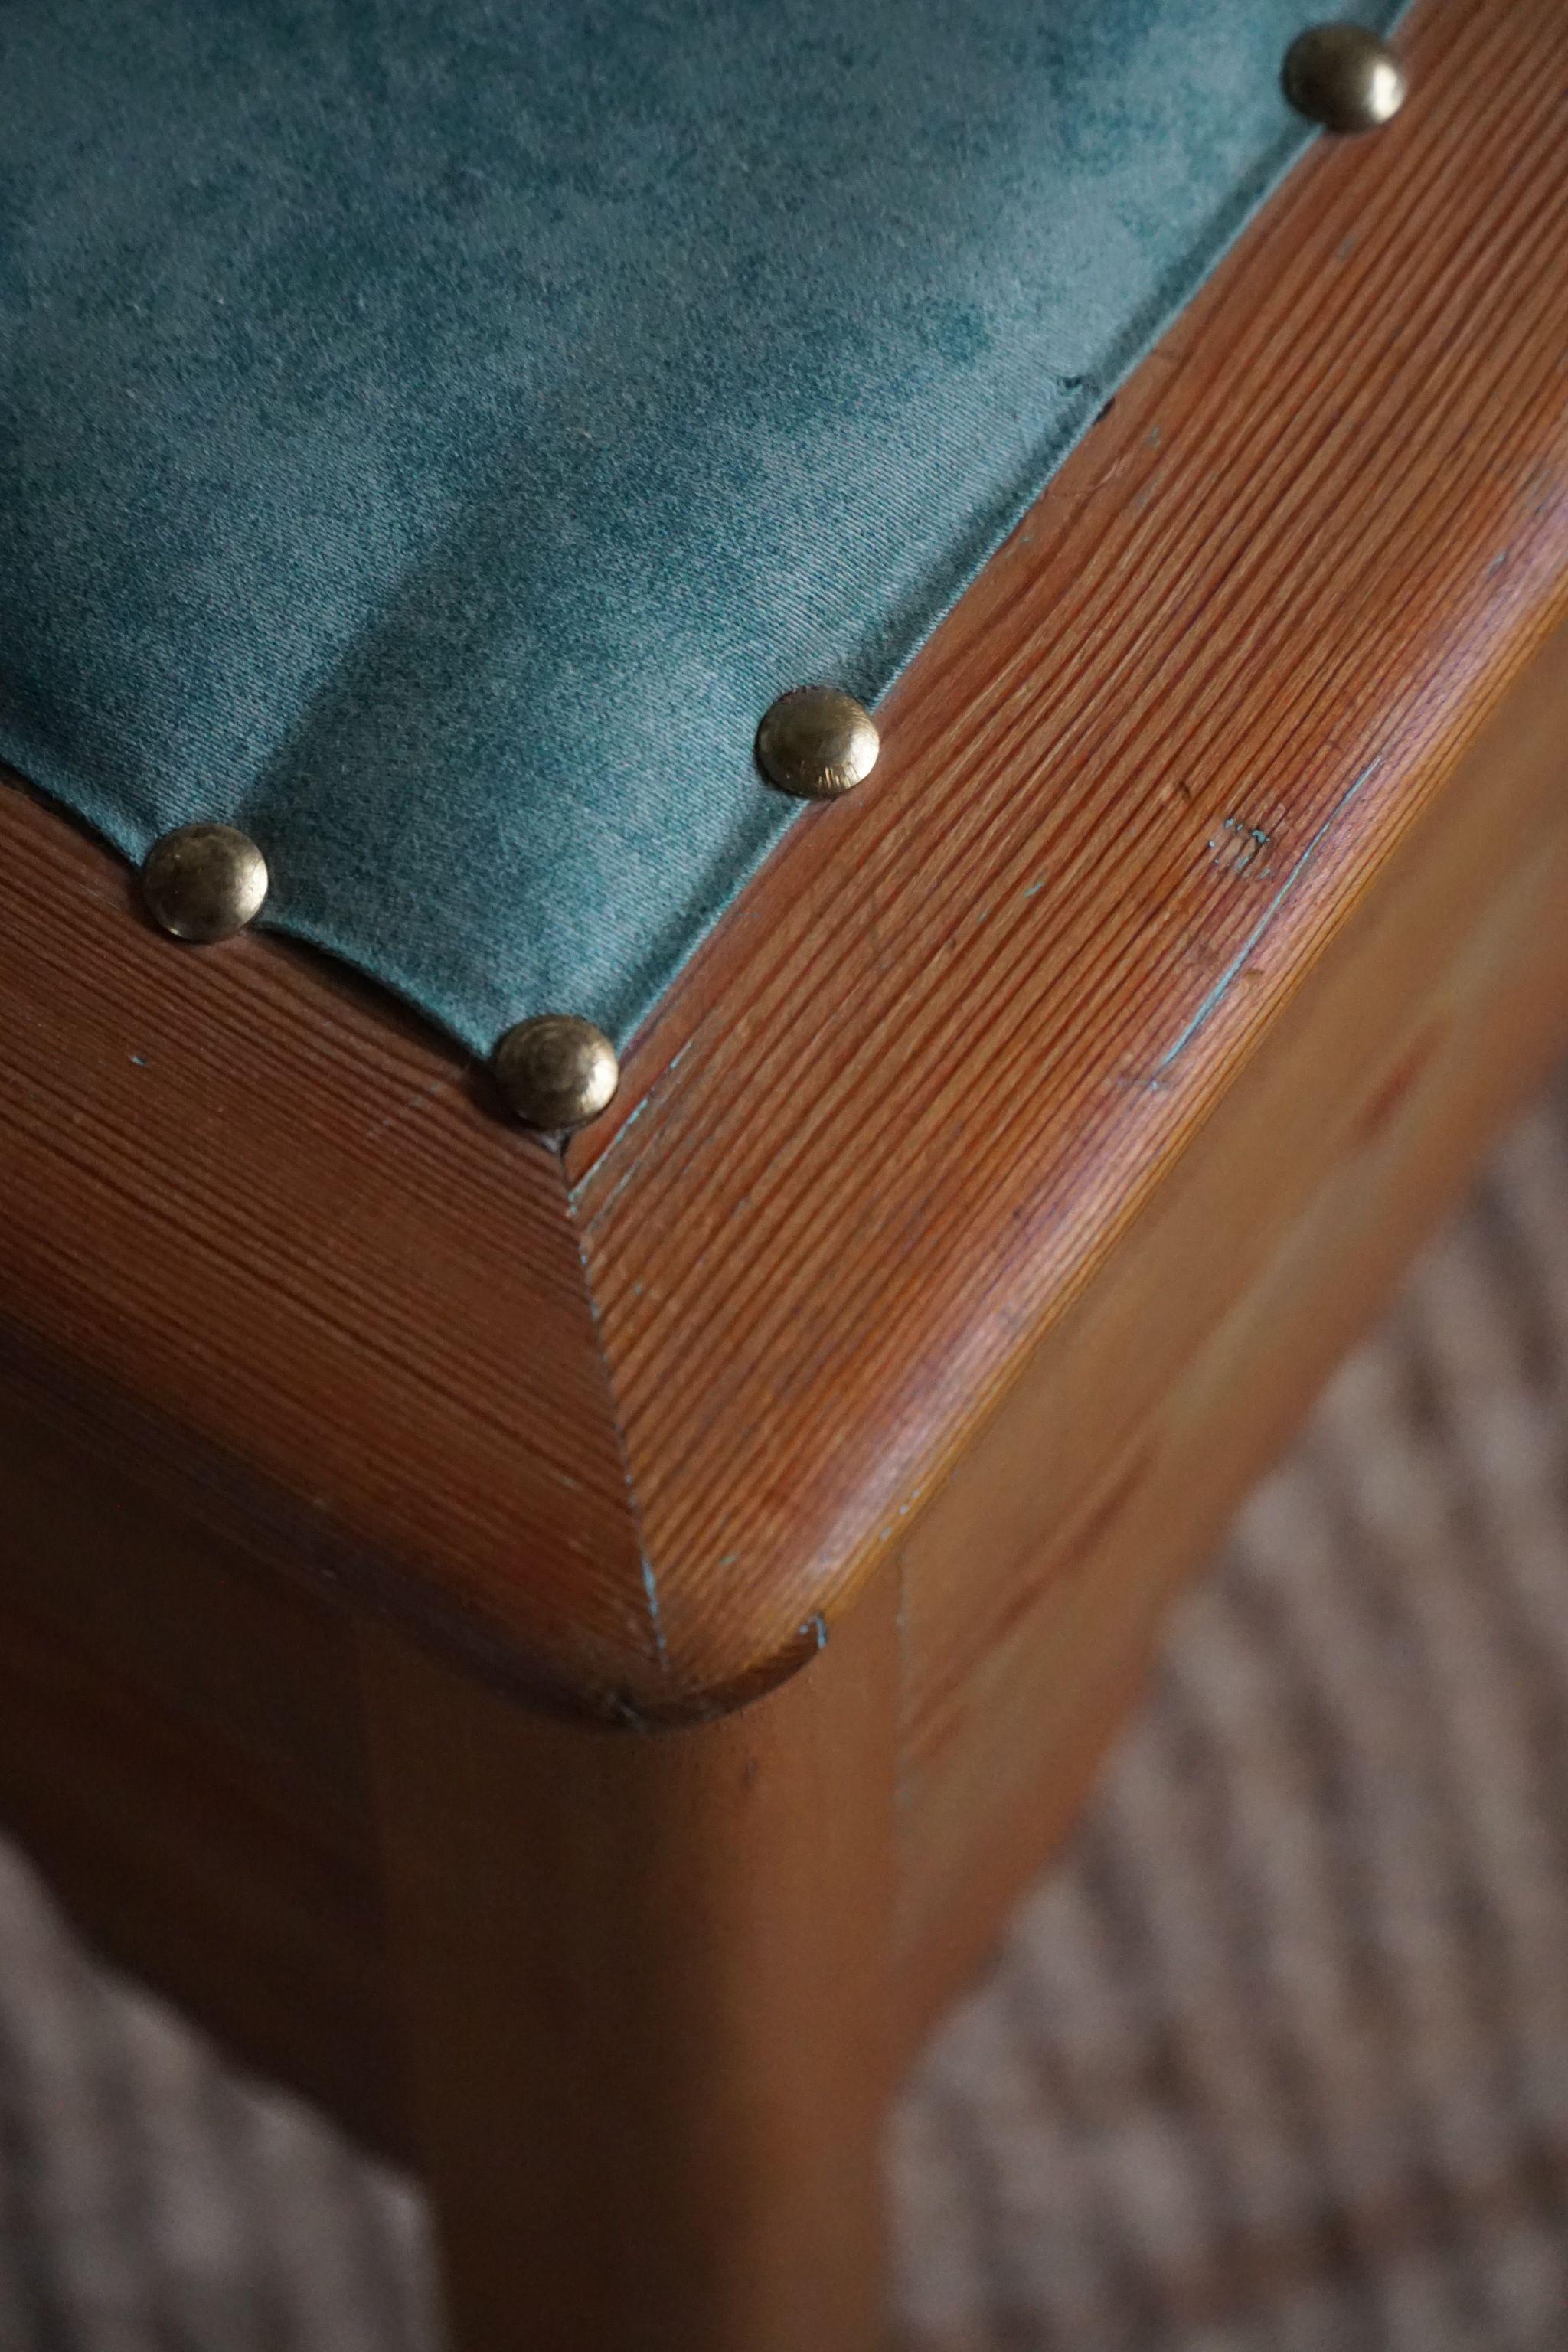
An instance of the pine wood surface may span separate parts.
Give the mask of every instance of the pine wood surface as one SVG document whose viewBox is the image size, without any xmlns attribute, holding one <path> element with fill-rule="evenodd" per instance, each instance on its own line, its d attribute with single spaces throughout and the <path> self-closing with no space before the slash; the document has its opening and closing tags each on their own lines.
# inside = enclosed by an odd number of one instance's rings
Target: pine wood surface
<svg viewBox="0 0 1568 2352">
<path fill-rule="evenodd" d="M 572 1153 L 578 1213 L 674 1686 L 723 1692 L 795 1654 L 872 1570 L 1202 1126 L 1563 607 L 1568 531 L 1564 277 L 1568 250 L 1567 16 L 1557 0 L 1435 0 L 1407 23 L 1414 99 L 1386 135 L 1321 145 L 1298 172 L 888 698 L 879 769 L 855 797 L 805 820 L 666 1003 L 631 1060 L 619 1131 L 591 1130 Z"/>
<path fill-rule="evenodd" d="M 1189 1150 L 1178 1176 L 1130 1227 L 901 1547 L 900 1909 L 895 1973 L 908 2048 L 973 1969 L 1013 1899 L 1060 1841 L 1136 1688 L 1174 1582 L 1210 1553 L 1230 1512 L 1458 1191 L 1502 1123 L 1568 1049 L 1568 646 L 1565 628 L 1473 748 L 1458 777 L 1407 842 Z"/>
<path fill-rule="evenodd" d="M 93 1663 L 61 1628 L 0 1601 L 0 1822 L 25 1846 L 93 1948 L 191 2015 L 247 2069 L 313 2099 L 370 2145 L 413 2160 L 395 2013 L 386 1980 L 383 1890 L 373 1835 L 301 1804 L 211 1726 L 197 1727 L 132 1679 Z"/>
<path fill-rule="evenodd" d="M 899 1708 L 897 1838 L 897 1933 L 887 1957 L 896 2052 L 906 2054 L 983 1953 L 1014 1895 L 1061 1835 L 1136 1684 L 1169 1586 L 1202 1556 L 1232 1497 L 1283 1437 L 1322 1370 L 1359 1327 L 1473 1156 L 1568 1031 L 1568 636 L 1559 636 L 1473 749 L 1464 769 L 1319 967 L 1154 1202 L 1123 1238 L 871 1587 L 900 1608 L 898 1655 L 878 1654 Z M 25 1840 L 96 1942 L 191 2009 L 251 2064 L 311 2095 L 374 2143 L 407 2156 L 416 2147 L 405 2103 L 351 1617 L 154 1496 L 80 1467 L 37 1410 L 7 1397 L 0 1473 L 10 1510 L 0 1607 L 0 1819 Z M 518 1892 L 545 1902 L 549 1870 L 520 1827 L 514 1846 Z M 559 1801 L 569 1798 L 565 1731 L 554 1736 Z"/>
<path fill-rule="evenodd" d="M 889 698 L 878 774 L 850 803 L 807 818 L 728 918 L 633 1051 L 617 1111 L 561 1160 L 488 1114 L 462 1056 L 374 993 L 265 937 L 184 952 L 140 924 L 120 865 L 20 790 L 0 797 L 0 1373 L 51 1411 L 63 1444 L 215 1532 L 240 1528 L 254 1561 L 403 1620 L 518 1688 L 630 1723 L 677 1719 L 743 1699 L 811 1654 L 1222 1101 L 1563 607 L 1565 545 L 1563 272 L 1568 178 L 1560 103 L 1568 22 L 1554 0 L 1427 0 L 1407 25 L 1415 98 L 1387 134 L 1317 150 L 1098 426 Z"/>
<path fill-rule="evenodd" d="M 647 1740 L 518 1708 L 384 1628 L 363 1636 L 366 1720 L 377 1781 L 411 2088 L 441 2234 L 454 2340 L 476 2352 L 870 2352 L 882 2341 L 879 2137 L 893 2060 L 889 1979 L 895 1851 L 896 1588 L 889 1579 L 809 1669 L 752 1707 Z"/>
<path fill-rule="evenodd" d="M 123 867 L 52 810 L 15 789 L 0 794 L 0 1390 L 48 1414 L 91 1476 L 125 1488 L 128 1512 L 173 1510 L 278 1571 L 411 1614 L 500 1670 L 547 1687 L 613 1688 L 647 1635 L 641 1565 L 557 1158 L 490 1113 L 464 1056 L 389 1002 L 314 958 L 261 936 L 202 951 L 181 949 L 145 925 Z M 13 1446 L 0 1460 L 0 1502 L 38 1517 L 32 1453 Z"/>
<path fill-rule="evenodd" d="M 784 2348 L 863 2341 L 875 2327 L 874 2114 L 892 2061 L 977 1956 L 1013 1890 L 1060 1830 L 1139 1668 L 1157 1608 L 1564 1026 L 1568 563 L 1568 157 L 1561 133 L 1568 21 L 1557 0 L 1426 0 L 1405 29 L 1416 95 L 1389 134 L 1315 152 L 1102 420 L 888 700 L 881 765 L 858 796 L 805 820 L 717 931 L 631 1052 L 620 1102 L 562 1159 L 493 1117 L 463 1055 L 345 974 L 265 937 L 193 954 L 149 931 L 117 861 L 19 787 L 0 800 L 0 1801 L 92 1931 L 245 2052 L 430 2168 L 466 2342 L 583 2341 L 586 2294 L 605 2341 Z"/>
<path fill-rule="evenodd" d="M 76 1919 L 107 1955 L 193 2011 L 249 2065 L 317 2099 L 373 2143 L 410 2155 L 384 1969 L 384 1922 L 371 1796 L 363 1760 L 353 1624 L 331 1601 L 252 1555 L 243 1519 L 218 1534 L 162 1488 L 131 1480 L 107 1450 L 86 1463 L 43 1399 L 0 1387 L 0 1822 L 25 1843 Z"/>
</svg>

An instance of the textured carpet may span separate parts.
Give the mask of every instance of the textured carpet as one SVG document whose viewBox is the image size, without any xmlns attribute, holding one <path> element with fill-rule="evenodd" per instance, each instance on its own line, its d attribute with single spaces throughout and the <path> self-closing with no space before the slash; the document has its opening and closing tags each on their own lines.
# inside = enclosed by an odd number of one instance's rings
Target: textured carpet
<svg viewBox="0 0 1568 2352">
<path fill-rule="evenodd" d="M 943 2028 L 899 2107 L 893 2146 L 901 2343 L 921 2352 L 1561 2352 L 1568 2344 L 1568 1087 L 1562 1087 L 1510 1137 L 1472 1203 L 1427 1255 L 1382 1331 L 1339 1374 L 1291 1460 L 1255 1496 L 1215 1572 L 1177 1613 L 1150 1704 L 1119 1747 L 1072 1852 L 1022 1910 L 989 1979 Z M 20 1862 L 0 1856 L 0 2346 L 7 2352 L 413 2352 L 433 2346 L 418 2203 L 300 2109 L 233 2079 L 189 2032 L 85 1960 Z"/>
</svg>

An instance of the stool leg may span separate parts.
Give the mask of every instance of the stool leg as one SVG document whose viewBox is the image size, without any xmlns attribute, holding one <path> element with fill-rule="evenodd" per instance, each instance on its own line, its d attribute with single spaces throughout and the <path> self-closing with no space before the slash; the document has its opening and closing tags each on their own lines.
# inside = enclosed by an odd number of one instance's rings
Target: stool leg
<svg viewBox="0 0 1568 2352">
<path fill-rule="evenodd" d="M 895 1633 L 891 1596 L 873 1591 L 811 1664 L 773 1695 L 713 1723 L 655 1734 L 601 1730 L 523 1710 L 379 1627 L 363 1633 L 363 1687 L 415 2116 L 435 2204 L 455 2352 L 868 2352 L 882 2339 L 879 2139 L 889 2068 Z"/>
</svg>

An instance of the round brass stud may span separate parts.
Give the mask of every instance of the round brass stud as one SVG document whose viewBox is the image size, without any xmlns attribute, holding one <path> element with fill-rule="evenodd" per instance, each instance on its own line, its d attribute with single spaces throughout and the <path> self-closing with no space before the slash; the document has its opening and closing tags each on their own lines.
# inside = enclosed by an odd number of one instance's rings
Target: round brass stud
<svg viewBox="0 0 1568 2352">
<path fill-rule="evenodd" d="M 763 718 L 755 740 L 755 758 L 763 776 L 773 787 L 795 796 L 816 800 L 838 798 L 864 782 L 875 766 L 880 747 L 877 726 L 862 706 L 841 689 L 805 685 L 787 691 L 772 704 Z"/>
<path fill-rule="evenodd" d="M 1310 120 L 1336 133 L 1360 133 L 1387 124 L 1401 109 L 1408 90 L 1405 71 L 1395 51 L 1376 34 L 1354 23 L 1329 22 L 1308 28 L 1296 38 L 1287 53 L 1282 76 L 1285 93 L 1290 104 Z"/>
<path fill-rule="evenodd" d="M 266 900 L 268 886 L 268 867 L 261 851 L 247 835 L 224 824 L 196 823 L 173 830 L 155 842 L 143 862 L 142 879 L 144 902 L 153 919 L 170 935 L 190 942 L 206 944 L 230 938 L 254 921 Z"/>
<path fill-rule="evenodd" d="M 598 1116 L 612 1101 L 619 1082 L 619 1063 L 610 1041 L 593 1023 L 574 1015 L 543 1014 L 523 1021 L 504 1034 L 494 1050 L 491 1067 L 508 1108 L 524 1124 L 545 1132 L 559 1133 L 578 1128 Z"/>
</svg>

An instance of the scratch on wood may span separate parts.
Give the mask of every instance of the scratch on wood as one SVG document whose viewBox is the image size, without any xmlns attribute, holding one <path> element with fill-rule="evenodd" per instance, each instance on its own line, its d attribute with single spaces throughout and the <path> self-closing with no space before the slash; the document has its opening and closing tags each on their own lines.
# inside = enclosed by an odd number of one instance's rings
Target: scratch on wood
<svg viewBox="0 0 1568 2352">
<path fill-rule="evenodd" d="M 700 1026 L 669 1059 L 654 1082 L 625 1118 L 615 1139 L 613 1149 L 618 1150 L 628 1132 L 661 1096 L 681 1065 L 703 1037 Z M 605 1198 L 596 1204 L 595 1214 L 603 1214 L 637 1171 L 635 1155 Z M 569 1201 L 574 1209 L 592 1181 L 593 1169 L 569 1186 Z"/>
<path fill-rule="evenodd" d="M 368 1140 L 384 1140 L 393 1128 L 442 1093 L 465 1084 L 464 1072 L 443 1069 L 431 1079 L 395 1103 L 368 1131 Z"/>
<path fill-rule="evenodd" d="M 1151 1088 L 1162 1086 L 1173 1066 L 1218 1012 L 1272 925 L 1278 914 L 1311 864 L 1321 846 L 1383 762 L 1379 759 L 1370 763 L 1349 786 L 1299 855 L 1285 877 L 1238 950 L 1214 983 L 1175 1040 L 1162 1055 L 1145 1082 Z"/>
<path fill-rule="evenodd" d="M 1273 845 L 1273 836 L 1268 829 L 1232 815 L 1224 819 L 1219 837 L 1211 837 L 1208 845 L 1216 866 L 1239 877 L 1248 873 Z M 1271 869 L 1270 863 L 1265 863 L 1256 879 L 1263 879 Z"/>
<path fill-rule="evenodd" d="M 645 1552 L 642 1558 L 642 1580 L 647 1604 L 649 1624 L 659 1663 L 668 1677 L 669 1668 L 668 1654 L 663 1628 L 661 1609 L 653 1564 Z"/>
</svg>

